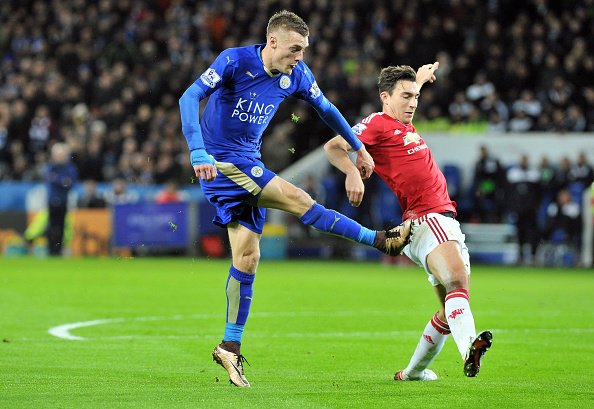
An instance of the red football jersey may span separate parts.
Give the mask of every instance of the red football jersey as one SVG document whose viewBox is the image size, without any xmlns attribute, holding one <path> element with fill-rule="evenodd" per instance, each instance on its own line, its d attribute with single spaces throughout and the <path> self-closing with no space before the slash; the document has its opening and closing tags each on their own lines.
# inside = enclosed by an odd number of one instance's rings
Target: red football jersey
<svg viewBox="0 0 594 409">
<path fill-rule="evenodd" d="M 456 203 L 450 199 L 447 189 L 446 179 L 434 160 L 430 151 L 422 138 L 416 131 L 412 123 L 406 126 L 399 121 L 382 112 L 377 112 L 372 114 L 353 127 L 355 133 L 363 143 L 375 162 L 375 171 L 387 184 L 397 196 L 403 212 L 403 219 L 414 219 L 433 212 L 439 213 L 450 211 L 455 211 Z"/>
</svg>

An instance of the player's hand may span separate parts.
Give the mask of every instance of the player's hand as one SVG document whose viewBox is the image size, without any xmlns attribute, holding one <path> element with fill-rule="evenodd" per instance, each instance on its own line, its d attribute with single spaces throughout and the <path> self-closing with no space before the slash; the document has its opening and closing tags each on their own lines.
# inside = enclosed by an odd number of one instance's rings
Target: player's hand
<svg viewBox="0 0 594 409">
<path fill-rule="evenodd" d="M 373 160 L 370 154 L 366 150 L 364 145 L 356 152 L 357 156 L 356 165 L 359 170 L 362 179 L 366 179 L 370 177 L 373 172 L 375 165 Z"/>
<path fill-rule="evenodd" d="M 198 178 L 203 181 L 209 182 L 215 180 L 217 174 L 217 170 L 215 166 L 215 161 L 212 156 L 208 155 L 205 149 L 196 149 L 191 151 L 191 162 L 194 168 L 195 173 Z"/>
<path fill-rule="evenodd" d="M 360 205 L 363 199 L 365 187 L 360 175 L 357 171 L 346 175 L 345 188 L 349 202 L 352 206 L 357 207 Z"/>
<path fill-rule="evenodd" d="M 428 64 L 424 65 L 418 69 L 417 74 L 417 84 L 421 85 L 427 82 L 433 83 L 436 79 L 434 72 L 438 69 L 439 65 L 439 61 L 432 64 Z"/>
</svg>

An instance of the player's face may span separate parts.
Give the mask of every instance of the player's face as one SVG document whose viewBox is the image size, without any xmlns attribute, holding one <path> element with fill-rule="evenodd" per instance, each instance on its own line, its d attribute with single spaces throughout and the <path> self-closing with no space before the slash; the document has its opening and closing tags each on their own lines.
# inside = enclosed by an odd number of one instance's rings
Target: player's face
<svg viewBox="0 0 594 409">
<path fill-rule="evenodd" d="M 286 31 L 282 30 L 276 35 L 270 37 L 274 37 L 274 41 L 271 41 L 273 50 L 272 59 L 272 67 L 271 72 L 275 73 L 279 72 L 288 75 L 290 75 L 298 62 L 303 60 L 303 54 L 308 45 L 308 37 L 302 35 L 293 31 Z"/>
<path fill-rule="evenodd" d="M 399 81 L 390 96 L 387 92 L 382 92 L 380 96 L 383 102 L 383 112 L 395 119 L 406 125 L 411 123 L 418 104 L 419 90 L 417 83 L 412 81 Z"/>
</svg>

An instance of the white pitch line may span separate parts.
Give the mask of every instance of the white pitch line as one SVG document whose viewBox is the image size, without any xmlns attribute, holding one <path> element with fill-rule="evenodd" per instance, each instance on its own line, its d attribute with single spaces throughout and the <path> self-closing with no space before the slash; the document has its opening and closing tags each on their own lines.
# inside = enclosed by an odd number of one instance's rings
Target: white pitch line
<svg viewBox="0 0 594 409">
<path fill-rule="evenodd" d="M 51 335 L 61 338 L 72 340 L 86 340 L 86 338 L 70 334 L 70 331 L 78 328 L 99 325 L 125 321 L 127 319 L 121 318 L 114 319 L 104 319 L 82 322 L 66 324 L 50 328 L 48 331 Z"/>
<path fill-rule="evenodd" d="M 213 335 L 209 334 L 201 335 L 156 335 L 152 336 L 142 335 L 131 335 L 96 337 L 85 337 L 73 335 L 70 331 L 80 328 L 92 326 L 133 321 L 183 320 L 190 319 L 220 319 L 225 316 L 221 314 L 196 314 L 198 315 L 151 316 L 147 317 L 101 319 L 89 321 L 65 324 L 50 328 L 48 332 L 53 336 L 64 339 L 81 341 L 88 340 L 169 339 L 202 338 L 218 338 L 221 334 Z M 250 337 L 261 338 L 277 338 L 281 337 L 292 338 L 325 337 L 377 337 L 418 335 L 419 331 L 388 331 L 386 332 L 344 332 L 322 333 L 295 333 L 277 334 L 251 333 Z M 252 313 L 249 317 L 280 318 L 284 317 L 341 316 L 354 316 L 365 315 L 369 316 L 400 315 L 392 311 L 345 311 L 332 313 L 311 311 L 307 312 Z M 571 328 L 567 329 L 496 329 L 491 331 L 498 333 L 557 333 L 561 332 L 590 333 L 594 332 L 594 328 Z"/>
<path fill-rule="evenodd" d="M 71 340 L 85 340 L 92 339 L 73 335 L 69 331 L 84 327 L 122 322 L 127 321 L 147 321 L 170 320 L 201 319 L 206 319 L 221 318 L 225 316 L 221 314 L 198 314 L 194 315 L 155 316 L 131 318 L 123 318 L 103 319 L 81 322 L 65 324 L 50 328 L 48 332 L 56 337 Z M 387 311 L 356 311 L 346 311 L 331 313 L 313 311 L 309 312 L 299 312 L 301 313 L 289 312 L 269 313 L 263 312 L 249 314 L 252 318 L 257 317 L 274 318 L 291 317 L 330 316 L 352 316 L 365 315 L 370 316 L 393 315 L 398 315 L 398 313 Z M 123 337 L 115 337 L 117 339 Z"/>
</svg>

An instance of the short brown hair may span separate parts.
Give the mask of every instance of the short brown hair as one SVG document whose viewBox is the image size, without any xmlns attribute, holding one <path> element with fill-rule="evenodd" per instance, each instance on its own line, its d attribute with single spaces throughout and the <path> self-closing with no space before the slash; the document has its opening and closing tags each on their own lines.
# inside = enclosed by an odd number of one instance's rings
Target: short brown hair
<svg viewBox="0 0 594 409">
<path fill-rule="evenodd" d="M 407 65 L 400 65 L 398 66 L 390 66 L 382 69 L 379 76 L 378 83 L 379 93 L 386 91 L 390 96 L 399 81 L 411 81 L 416 82 L 416 71 L 411 67 Z"/>
<path fill-rule="evenodd" d="M 281 28 L 289 31 L 293 31 L 305 37 L 309 35 L 309 30 L 307 25 L 299 16 L 292 12 L 286 10 L 282 10 L 282 11 L 275 13 L 269 20 L 267 28 L 267 37 L 271 35 L 271 33 Z"/>
</svg>

